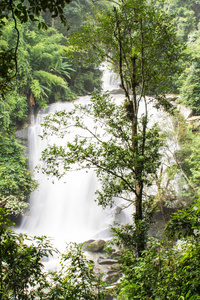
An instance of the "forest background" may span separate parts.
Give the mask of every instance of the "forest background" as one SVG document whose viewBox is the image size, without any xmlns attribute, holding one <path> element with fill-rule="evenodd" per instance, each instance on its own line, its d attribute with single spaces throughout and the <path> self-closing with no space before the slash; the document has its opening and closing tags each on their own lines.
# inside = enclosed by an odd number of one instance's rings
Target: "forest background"
<svg viewBox="0 0 200 300">
<path fill-rule="evenodd" d="M 75 1 L 62 7 L 56 12 L 56 7 L 52 8 L 55 16 L 51 18 L 51 10 L 45 13 L 37 10 L 25 20 L 20 12 L 22 6 L 11 1 L 7 10 L 2 9 L 0 29 L 1 35 L 0 58 L 1 62 L 0 137 L 0 151 L 1 155 L 0 168 L 0 202 L 2 210 L 1 243 L 1 256 L 6 260 L 1 260 L 1 299 L 10 299 L 13 295 L 22 299 L 35 299 L 36 288 L 30 291 L 27 286 L 36 286 L 40 280 L 40 287 L 36 295 L 42 294 L 41 299 L 60 299 L 61 295 L 67 299 L 80 299 L 81 295 L 85 299 L 104 299 L 104 295 L 97 294 L 93 289 L 91 282 L 96 282 L 92 274 L 87 273 L 88 268 L 93 270 L 86 260 L 81 272 L 82 280 L 80 285 L 75 291 L 72 283 L 74 274 L 52 274 L 54 282 L 60 280 L 60 286 L 52 285 L 48 296 L 43 289 L 49 285 L 42 273 L 42 265 L 37 265 L 42 256 L 47 254 L 50 248 L 46 242 L 39 241 L 41 247 L 31 249 L 23 243 L 22 239 L 11 232 L 7 231 L 8 220 L 5 215 L 17 215 L 23 212 L 27 205 L 27 196 L 38 186 L 27 169 L 27 159 L 24 154 L 24 149 L 16 137 L 16 131 L 28 125 L 29 110 L 45 108 L 50 102 L 72 100 L 79 96 L 101 90 L 101 73 L 97 67 L 99 63 L 99 56 L 89 65 L 84 52 L 70 39 L 74 32 L 79 32 L 86 23 L 87 16 L 93 17 L 96 13 L 97 9 L 102 10 L 104 6 L 113 6 L 105 2 Z M 197 121 L 187 124 L 179 115 L 174 121 L 178 139 L 179 149 L 173 153 L 174 160 L 164 172 L 161 168 L 157 176 L 158 193 L 155 200 L 157 210 L 163 212 L 164 219 L 166 208 L 181 209 L 181 211 L 173 215 L 167 226 L 169 238 L 185 237 L 186 241 L 183 245 L 181 250 L 165 241 L 156 240 L 150 241 L 142 257 L 138 258 L 133 255 L 133 249 L 127 243 L 132 228 L 122 228 L 117 232 L 118 242 L 124 250 L 120 258 L 124 277 L 117 289 L 118 299 L 197 299 L 200 294 L 199 285 L 199 218 L 200 208 L 198 199 L 199 189 L 199 146 L 200 142 L 198 126 L 199 103 L 200 99 L 199 90 L 199 49 L 200 33 L 199 29 L 200 7 L 199 1 L 171 1 L 155 1 L 153 5 L 174 14 L 173 20 L 178 38 L 184 45 L 184 58 L 177 63 L 182 75 L 174 74 L 168 87 L 168 93 L 174 95 L 175 103 L 180 103 L 190 108 Z M 32 274 L 27 274 L 26 281 L 19 283 L 23 275 L 22 269 L 26 268 L 30 257 L 35 255 L 35 259 L 30 268 L 35 275 L 35 279 L 31 278 Z M 181 174 L 178 190 L 173 190 L 173 181 L 177 174 Z M 78 247 L 67 256 L 73 259 L 73 255 L 84 260 Z M 89 292 L 84 286 L 84 279 L 89 282 Z M 12 3 L 16 10 L 13 19 Z M 20 18 L 16 29 L 16 17 Z M 66 283 L 67 276 L 72 278 Z M 62 26 L 67 19 L 67 26 Z M 12 271 L 13 277 L 7 276 Z M 18 273 L 18 284 L 15 280 Z M 38 13 L 38 21 L 34 20 Z M 52 25 L 47 30 L 47 24 Z M 27 257 L 22 259 L 25 252 Z M 15 268 L 12 261 L 16 262 Z M 58 17 L 59 12 L 62 17 Z"/>
</svg>

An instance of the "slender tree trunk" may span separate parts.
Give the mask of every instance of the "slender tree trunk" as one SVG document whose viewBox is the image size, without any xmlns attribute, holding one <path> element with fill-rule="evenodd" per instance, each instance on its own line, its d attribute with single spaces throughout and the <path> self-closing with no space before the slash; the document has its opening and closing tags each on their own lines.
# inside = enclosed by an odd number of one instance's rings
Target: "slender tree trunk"
<svg viewBox="0 0 200 300">
<path fill-rule="evenodd" d="M 141 255 L 143 250 L 145 250 L 145 233 L 142 222 L 143 218 L 142 198 L 143 194 L 143 181 L 141 180 L 136 180 L 136 187 L 135 206 L 135 217 L 134 215 L 136 230 L 136 248 L 137 256 L 140 257 Z"/>
<path fill-rule="evenodd" d="M 143 181 L 142 177 L 143 169 L 143 163 L 138 160 L 140 151 L 144 152 L 143 151 L 143 149 L 139 149 L 138 140 L 137 133 L 138 135 L 138 118 L 137 99 L 135 89 L 135 87 L 132 93 L 133 93 L 133 110 L 132 131 L 132 145 L 133 155 L 135 154 L 136 155 L 136 159 L 134 168 L 135 172 L 135 209 L 134 219 L 136 228 L 136 252 L 138 257 L 140 257 L 142 253 L 143 250 L 145 250 L 145 234 L 143 228 L 141 227 L 143 218 L 143 209 L 142 205 L 143 195 Z M 144 146 L 143 144 L 142 147 Z"/>
<path fill-rule="evenodd" d="M 142 180 L 140 180 L 136 179 L 136 188 L 135 205 L 135 219 L 138 220 L 142 220 L 143 216 L 142 203 L 143 185 L 143 184 Z"/>
<path fill-rule="evenodd" d="M 123 49 L 123 45 L 122 40 L 123 40 L 120 27 L 120 23 L 116 9 L 114 9 L 115 13 L 116 21 L 116 27 L 115 36 L 118 42 L 119 59 L 118 66 L 121 84 L 122 89 L 124 90 L 125 96 L 128 102 L 132 107 L 131 112 L 132 110 L 132 149 L 133 153 L 136 157 L 136 160 L 134 168 L 135 172 L 134 177 L 135 175 L 135 214 L 134 218 L 136 229 L 136 251 L 138 256 L 141 256 L 142 251 L 145 249 L 145 234 L 141 225 L 143 218 L 142 198 L 143 194 L 143 181 L 142 177 L 143 169 L 143 163 L 137 161 L 140 151 L 138 143 L 138 136 L 137 138 L 138 130 L 138 104 L 136 92 L 137 80 L 136 76 L 137 72 L 136 65 L 137 56 L 132 56 L 130 60 L 132 76 L 131 77 L 131 83 L 128 87 L 124 79 L 123 67 L 123 63 L 125 59 Z M 142 149 L 145 145 L 145 136 L 146 128 L 145 126 L 144 135 L 144 139 Z M 142 151 L 143 154 L 143 148 Z"/>
</svg>

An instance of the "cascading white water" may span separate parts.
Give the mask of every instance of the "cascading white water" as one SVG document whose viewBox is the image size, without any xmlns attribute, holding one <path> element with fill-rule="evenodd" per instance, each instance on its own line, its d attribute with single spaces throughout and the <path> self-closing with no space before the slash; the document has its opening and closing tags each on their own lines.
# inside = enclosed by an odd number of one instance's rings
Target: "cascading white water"
<svg viewBox="0 0 200 300">
<path fill-rule="evenodd" d="M 54 182 L 45 175 L 40 172 L 35 172 L 35 178 L 39 184 L 37 190 L 32 193 L 30 197 L 30 209 L 23 218 L 20 230 L 32 235 L 46 235 L 54 238 L 58 241 L 65 242 L 73 241 L 82 242 L 87 239 L 94 238 L 105 238 L 109 236 L 109 227 L 116 218 L 121 221 L 127 223 L 131 218 L 123 212 L 116 216 L 115 208 L 104 210 L 94 202 L 95 196 L 95 191 L 98 185 L 97 179 L 94 172 L 90 170 L 79 170 L 81 171 L 68 172 L 65 177 L 60 180 L 53 178 Z M 29 128 L 28 135 L 29 163 L 32 172 L 40 162 L 41 152 L 47 145 L 47 141 L 40 138 L 42 131 L 41 124 L 47 114 L 62 110 L 68 111 L 72 109 L 73 103 L 65 102 L 67 103 L 56 103 L 52 104 L 45 110 L 39 112 L 36 116 L 32 115 L 31 124 Z M 111 86 L 108 83 L 108 70 L 104 74 L 106 84 L 103 88 L 111 90 Z M 90 101 L 90 96 L 81 97 L 76 101 L 86 103 Z M 52 143 L 57 143 L 55 137 L 50 137 Z M 67 135 L 65 139 L 71 139 Z M 111 84 L 113 87 L 113 82 L 109 81 Z"/>
</svg>

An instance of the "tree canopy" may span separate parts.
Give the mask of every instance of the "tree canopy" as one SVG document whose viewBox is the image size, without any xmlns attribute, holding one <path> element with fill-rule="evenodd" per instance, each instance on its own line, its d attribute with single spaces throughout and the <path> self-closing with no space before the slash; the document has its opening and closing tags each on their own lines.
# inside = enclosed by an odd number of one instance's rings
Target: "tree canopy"
<svg viewBox="0 0 200 300">
<path fill-rule="evenodd" d="M 158 104 L 168 109 L 172 107 L 163 95 L 167 88 L 167 83 L 170 79 L 170 75 L 177 71 L 177 62 L 181 55 L 181 48 L 173 26 L 169 23 L 170 15 L 156 9 L 147 1 L 140 2 L 133 0 L 120 2 L 113 9 L 106 9 L 102 14 L 98 13 L 95 19 L 90 19 L 80 32 L 75 35 L 75 41 L 84 50 L 90 61 L 98 53 L 99 61 L 107 59 L 112 63 L 113 70 L 119 75 L 122 89 L 125 97 L 124 103 L 119 106 L 106 95 L 94 95 L 90 109 L 79 107 L 81 111 L 99 122 L 93 132 L 79 116 L 72 117 L 75 112 L 68 113 L 59 113 L 48 119 L 46 126 L 51 128 L 53 132 L 58 133 L 58 128 L 54 126 L 54 122 L 62 128 L 62 124 L 67 129 L 74 126 L 90 132 L 92 136 L 88 138 L 81 138 L 78 133 L 73 143 L 66 143 L 67 151 L 62 147 L 53 146 L 43 153 L 43 157 L 46 161 L 48 173 L 60 174 L 57 167 L 62 162 L 65 170 L 69 169 L 77 161 L 81 167 L 94 167 L 102 184 L 102 191 L 99 195 L 100 203 L 107 205 L 112 202 L 112 197 L 128 198 L 135 208 L 134 220 L 137 239 L 136 243 L 138 256 L 145 248 L 145 232 L 146 220 L 144 216 L 145 212 L 144 188 L 150 184 L 151 175 L 156 173 L 160 156 L 159 149 L 160 143 L 158 130 L 155 123 L 150 129 L 147 124 L 149 120 L 148 111 L 149 101 L 146 95 L 159 93 Z M 104 127 L 109 137 L 108 141 L 97 131 Z"/>
</svg>

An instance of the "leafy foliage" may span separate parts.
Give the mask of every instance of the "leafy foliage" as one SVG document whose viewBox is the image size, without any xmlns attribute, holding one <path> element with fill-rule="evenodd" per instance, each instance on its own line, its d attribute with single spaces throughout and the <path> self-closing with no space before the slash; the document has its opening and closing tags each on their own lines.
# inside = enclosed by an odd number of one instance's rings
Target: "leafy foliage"
<svg viewBox="0 0 200 300">
<path fill-rule="evenodd" d="M 89 261 L 82 252 L 81 245 L 75 244 L 69 244 L 66 250 L 66 254 L 62 254 L 61 265 L 62 267 L 60 271 L 51 273 L 50 278 L 51 284 L 49 292 L 45 292 L 41 293 L 42 299 L 47 299 L 51 300 L 56 299 L 76 300 L 83 299 L 94 300 L 101 299 L 103 300 L 106 294 L 105 289 L 101 280 L 101 274 L 95 274 L 94 269 L 94 265 L 93 261 Z"/>
<path fill-rule="evenodd" d="M 195 114 L 199 114 L 199 93 L 198 95 L 199 87 L 199 28 L 199 23 L 200 19 L 199 10 L 199 1 L 186 1 L 188 0 L 182 2 L 178 0 L 168 1 L 168 0 L 164 2 L 170 11 L 174 12 L 174 25 L 175 23 L 177 33 L 180 39 L 186 43 L 187 47 L 185 53 L 186 55 L 184 61 L 182 61 L 180 65 L 183 69 L 183 72 L 180 78 L 175 77 L 174 81 L 180 95 L 180 102 L 189 107 L 193 110 Z"/>
<path fill-rule="evenodd" d="M 44 267 L 41 261 L 43 257 L 47 257 L 53 253 L 53 250 L 48 240 L 43 237 L 36 237 L 33 239 L 29 238 L 25 235 L 17 235 L 12 231 L 8 230 L 9 222 L 3 210 L 0 209 L 0 257 L 0 285 L 1 283 L 0 298 L 3 300 L 12 299 L 13 297 L 16 299 L 34 299 L 36 296 L 36 291 L 39 285 L 39 289 L 43 287 L 46 281 L 43 269 Z"/>
<path fill-rule="evenodd" d="M 69 78 L 69 72 L 73 72 L 73 70 L 65 60 L 65 71 L 61 72 L 53 72 L 53 70 L 61 68 L 64 63 L 64 51 L 67 47 L 63 44 L 67 42 L 65 38 L 54 29 L 44 30 L 38 30 L 36 26 L 31 25 L 31 23 L 26 23 L 25 25 L 21 25 L 20 28 L 21 37 L 18 52 L 18 67 L 17 84 L 15 88 L 15 94 L 18 93 L 18 98 L 26 97 L 26 103 L 29 98 L 29 105 L 36 105 L 40 107 L 44 107 L 50 102 L 60 100 L 60 101 L 72 99 L 76 96 L 71 92 L 67 82 L 66 73 Z M 8 46 L 13 43 L 11 39 L 10 41 L 5 27 L 4 34 L 4 39 Z M 10 27 L 9 22 L 8 25 Z"/>
<path fill-rule="evenodd" d="M 118 299 L 126 300 L 131 299 L 177 299 L 182 300 L 186 299 L 191 300 L 196 299 L 200 299 L 200 292 L 198 283 L 200 274 L 199 257 L 199 236 L 200 232 L 199 213 L 199 199 L 193 206 L 183 209 L 172 215 L 171 219 L 167 224 L 165 231 L 169 237 L 161 241 L 151 238 L 148 241 L 148 246 L 140 258 L 135 257 L 129 244 L 123 242 L 124 245 L 120 259 L 124 276 L 119 286 L 119 295 Z M 120 231 L 115 234 L 120 242 L 122 232 Z M 131 241 L 127 235 L 126 241 Z M 177 242 L 172 244 L 172 239 Z"/>
<path fill-rule="evenodd" d="M 26 159 L 22 153 L 22 147 L 19 143 L 14 136 L 9 136 L 7 132 L 6 135 L 0 137 L 0 149 L 1 153 L 0 166 L 0 195 L 1 193 L 0 203 L 1 207 L 5 207 L 9 213 L 14 214 L 18 214 L 24 210 L 29 205 L 26 202 L 26 198 L 30 193 L 36 187 L 36 183 L 31 179 L 31 175 L 27 168 Z"/>
<path fill-rule="evenodd" d="M 170 239 L 181 238 L 187 237 L 191 237 L 197 240 L 199 239 L 199 234 L 200 234 L 199 230 L 200 226 L 200 204 L 198 200 L 196 203 L 187 207 L 186 208 L 179 211 L 171 216 L 171 220 L 168 222 L 165 230 L 168 235 Z"/>
<path fill-rule="evenodd" d="M 200 274 L 199 271 L 199 244 L 188 241 L 188 243 L 177 246 L 171 247 L 171 245 L 167 246 L 157 241 L 150 241 L 149 244 L 148 250 L 144 252 L 142 257 L 136 259 L 130 251 L 125 251 L 122 257 L 123 269 L 125 276 L 122 280 L 118 299 L 128 300 L 129 299 L 184 299 L 199 299 L 200 295 L 199 285 L 198 283 Z"/>
<path fill-rule="evenodd" d="M 45 1 L 42 0 L 38 1 L 24 1 L 12 0 L 10 1 L 1 1 L 0 8 L 0 36 L 2 36 L 2 30 L 6 24 L 5 20 L 11 18 L 13 20 L 14 26 L 15 35 L 14 40 L 15 46 L 8 48 L 8 47 L 1 49 L 0 54 L 0 60 L 1 64 L 0 71 L 0 88 L 1 94 L 6 95 L 7 91 L 12 90 L 12 84 L 13 80 L 17 73 L 18 68 L 17 59 L 17 53 L 19 42 L 19 33 L 17 21 L 21 23 L 27 23 L 29 20 L 33 22 L 38 22 L 38 28 L 43 28 L 47 29 L 48 25 L 40 18 L 42 12 L 48 10 L 53 18 L 57 17 L 59 16 L 62 23 L 66 26 L 66 19 L 63 13 L 65 5 L 71 1 L 67 0 L 62 0 L 58 2 L 55 2 L 51 0 Z"/>
<path fill-rule="evenodd" d="M 10 103 L 2 102 L 1 118 L 0 120 L 1 124 L 0 135 L 0 151 L 1 155 L 0 162 L 0 206 L 6 208 L 9 213 L 14 214 L 18 214 L 22 212 L 28 205 L 26 202 L 27 198 L 31 191 L 33 191 L 37 184 L 31 179 L 31 173 L 27 169 L 27 159 L 23 153 L 24 149 L 16 138 L 15 130 L 14 132 L 13 128 L 13 124 L 16 119 L 20 120 L 22 116 L 15 105 L 11 97 L 9 100 Z M 23 105 L 21 109 L 21 113 L 23 109 Z"/>
<path fill-rule="evenodd" d="M 44 269 L 44 265 L 42 261 L 58 251 L 52 247 L 49 240 L 45 237 L 36 237 L 32 238 L 22 234 L 18 235 L 7 228 L 12 225 L 7 216 L 4 210 L 0 208 L 0 287 L 0 297 L 2 300 L 17 299 L 46 299 L 50 300 L 61 299 L 68 299 L 72 300 L 86 299 L 90 300 L 101 299 L 105 299 L 106 292 L 104 285 L 101 280 L 103 274 L 96 274 L 94 271 L 94 263 L 85 258 L 80 245 L 74 244 L 67 245 L 66 253 L 62 255 L 60 271 L 48 272 Z"/>
<path fill-rule="evenodd" d="M 141 2 L 128 1 L 123 3 L 119 2 L 113 9 L 107 8 L 97 13 L 95 17 L 91 17 L 83 28 L 81 32 L 75 33 L 72 37 L 72 42 L 77 45 L 78 44 L 81 49 L 85 49 L 85 53 L 89 62 L 95 59 L 97 52 L 100 61 L 106 59 L 111 62 L 114 70 L 120 77 L 122 81 L 121 87 L 127 91 L 126 97 L 134 84 L 137 89 L 138 94 L 156 93 L 158 91 L 161 95 L 167 89 L 171 75 L 178 71 L 178 66 L 173 63 L 181 57 L 181 48 L 180 43 L 177 39 L 174 27 L 170 21 L 172 17 L 165 12 L 157 9 L 156 5 L 148 3 L 145 1 Z M 166 61 L 169 63 L 168 68 L 166 68 Z M 127 52 L 130 55 L 127 57 Z M 143 81 L 145 77 L 145 84 Z"/>
</svg>

